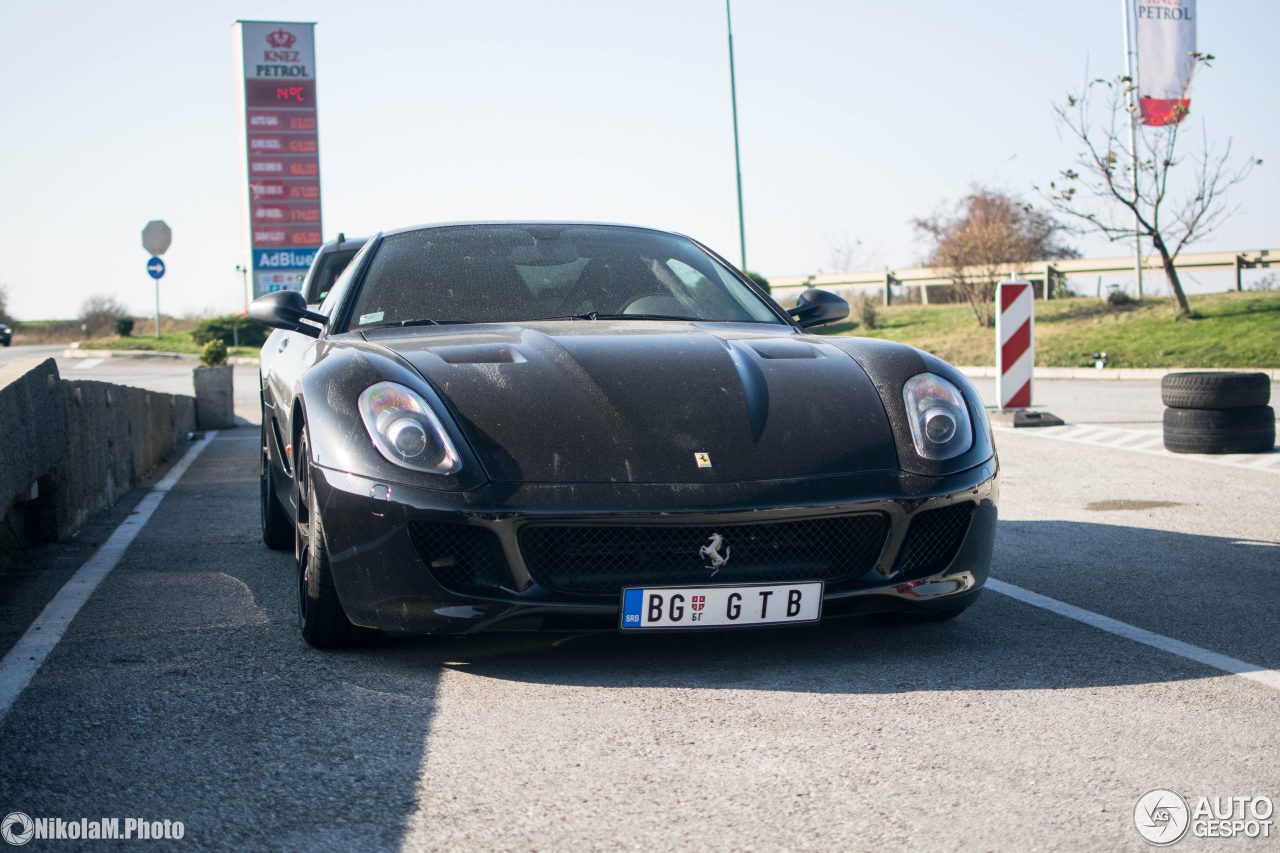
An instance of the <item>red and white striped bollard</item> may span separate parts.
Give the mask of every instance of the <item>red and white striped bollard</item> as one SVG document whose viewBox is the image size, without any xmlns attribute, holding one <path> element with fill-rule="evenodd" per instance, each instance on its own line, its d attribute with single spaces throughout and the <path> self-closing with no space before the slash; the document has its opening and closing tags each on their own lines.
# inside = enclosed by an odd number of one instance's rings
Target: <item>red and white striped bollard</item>
<svg viewBox="0 0 1280 853">
<path fill-rule="evenodd" d="M 1000 282 L 997 287 L 996 301 L 999 309 L 996 320 L 996 339 L 997 397 L 1001 410 L 1024 409 L 1032 405 L 1032 382 L 1034 367 L 1034 291 L 1031 283 L 1026 281 Z"/>
</svg>

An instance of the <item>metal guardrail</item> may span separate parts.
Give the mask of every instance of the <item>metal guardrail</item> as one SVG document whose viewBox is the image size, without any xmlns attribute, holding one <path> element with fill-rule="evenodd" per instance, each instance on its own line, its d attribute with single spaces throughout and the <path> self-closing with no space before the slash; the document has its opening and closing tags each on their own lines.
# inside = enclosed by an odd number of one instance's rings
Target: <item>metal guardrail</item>
<svg viewBox="0 0 1280 853">
<path fill-rule="evenodd" d="M 948 272 L 944 268 L 922 267 L 909 269 L 776 277 L 771 280 L 772 294 L 776 300 L 797 295 L 805 288 L 877 288 L 883 291 L 885 305 L 892 301 L 892 287 L 916 286 L 920 288 L 923 303 L 928 304 L 928 287 L 952 284 Z M 1133 273 L 1133 257 L 1122 257 L 1055 260 L 1008 266 L 1000 270 L 1001 279 L 1024 278 L 1042 284 L 1043 298 L 1050 299 L 1056 283 L 1078 276 Z M 1244 269 L 1280 267 L 1280 248 L 1219 252 L 1181 253 L 1175 261 L 1177 270 L 1235 270 L 1237 291 L 1242 289 L 1242 273 Z M 1143 271 L 1164 271 L 1159 256 L 1152 255 L 1143 258 Z"/>
</svg>

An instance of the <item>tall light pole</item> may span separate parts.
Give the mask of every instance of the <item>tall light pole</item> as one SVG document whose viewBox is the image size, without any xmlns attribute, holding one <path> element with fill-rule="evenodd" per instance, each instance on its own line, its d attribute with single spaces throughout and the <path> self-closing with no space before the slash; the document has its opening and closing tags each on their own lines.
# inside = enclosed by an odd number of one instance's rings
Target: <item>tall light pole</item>
<svg viewBox="0 0 1280 853">
<path fill-rule="evenodd" d="M 1136 46 L 1131 36 L 1132 18 L 1129 0 L 1122 0 L 1123 30 L 1125 45 L 1125 61 L 1126 75 L 1130 89 L 1127 101 L 1129 116 L 1129 142 L 1132 156 L 1133 186 L 1136 205 L 1138 194 L 1138 177 L 1139 157 L 1137 149 L 1137 123 L 1139 119 L 1139 111 L 1137 101 L 1137 80 L 1134 70 L 1134 55 Z M 1140 301 L 1143 297 L 1143 278 L 1141 244 L 1137 211 L 1134 210 L 1134 264 L 1136 280 L 1137 297 Z"/>
<path fill-rule="evenodd" d="M 244 297 L 245 313 L 248 313 L 250 300 L 249 295 L 248 275 L 249 271 L 248 268 L 238 263 L 235 267 L 236 272 L 240 274 L 241 280 L 241 289 Z"/>
<path fill-rule="evenodd" d="M 740 158 L 738 120 L 736 102 L 736 80 L 735 76 L 733 42 L 731 22 L 731 0 L 726 0 L 726 16 L 728 35 L 729 63 L 731 86 L 731 97 L 733 124 L 738 213 L 741 259 L 741 268 L 744 274 L 747 270 L 747 262 L 743 208 L 742 181 Z"/>
</svg>

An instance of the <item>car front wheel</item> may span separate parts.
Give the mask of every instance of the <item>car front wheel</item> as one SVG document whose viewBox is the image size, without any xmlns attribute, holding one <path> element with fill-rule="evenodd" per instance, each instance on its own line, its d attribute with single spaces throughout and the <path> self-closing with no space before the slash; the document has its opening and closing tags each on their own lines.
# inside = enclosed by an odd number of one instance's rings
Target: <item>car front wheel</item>
<svg viewBox="0 0 1280 853">
<path fill-rule="evenodd" d="M 317 499 L 310 462 L 309 443 L 305 430 L 298 444 L 295 467 L 298 492 L 298 521 L 296 527 L 296 552 L 298 567 L 298 614 L 300 630 L 305 641 L 313 647 L 324 649 L 346 648 L 362 644 L 372 636 L 372 631 L 353 625 L 348 619 L 337 594 L 331 571 L 323 527 L 322 512 Z"/>
</svg>

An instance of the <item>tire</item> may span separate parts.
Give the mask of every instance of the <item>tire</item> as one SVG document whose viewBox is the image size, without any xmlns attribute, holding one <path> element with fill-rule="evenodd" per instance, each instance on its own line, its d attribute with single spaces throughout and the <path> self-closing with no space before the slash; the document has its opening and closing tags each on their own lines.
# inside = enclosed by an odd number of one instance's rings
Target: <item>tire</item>
<svg viewBox="0 0 1280 853">
<path fill-rule="evenodd" d="M 309 442 L 305 429 L 299 441 L 295 467 L 299 494 L 299 518 L 296 527 L 296 546 L 298 569 L 298 615 L 300 632 L 307 644 L 319 649 L 339 649 L 362 645 L 373 636 L 373 632 L 353 625 L 347 617 L 337 594 L 330 567 L 321 513 L 313 486 L 309 450 Z"/>
<path fill-rule="evenodd" d="M 283 506 L 270 473 L 270 460 L 267 443 L 269 438 L 267 433 L 266 420 L 268 416 L 264 411 L 263 418 L 261 459 L 260 464 L 260 514 L 262 538 L 268 549 L 284 551 L 291 550 L 295 544 L 294 527 Z"/>
<path fill-rule="evenodd" d="M 1263 373 L 1204 372 L 1171 373 L 1163 377 L 1161 385 L 1163 402 L 1167 407 L 1183 409 L 1234 409 L 1266 406 L 1270 400 L 1270 378 Z"/>
<path fill-rule="evenodd" d="M 1269 405 L 1249 408 L 1225 409 L 1215 410 L 1166 408 L 1163 421 L 1164 447 L 1171 452 L 1213 454 L 1270 452 L 1275 444 L 1275 412 Z"/>
</svg>

